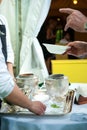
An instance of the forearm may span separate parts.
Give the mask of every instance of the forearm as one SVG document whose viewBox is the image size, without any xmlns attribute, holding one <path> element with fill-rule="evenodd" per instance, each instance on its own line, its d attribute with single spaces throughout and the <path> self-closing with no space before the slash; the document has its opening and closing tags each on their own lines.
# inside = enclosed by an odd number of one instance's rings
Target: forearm
<svg viewBox="0 0 87 130">
<path fill-rule="evenodd" d="M 23 94 L 21 90 L 19 89 L 17 85 L 16 84 L 12 92 L 5 98 L 7 102 L 8 101 L 10 103 L 20 106 L 29 110 L 32 104 L 32 103 L 28 98 L 27 96 Z"/>
<path fill-rule="evenodd" d="M 12 63 L 8 62 L 7 63 L 7 68 L 12 77 L 14 78 L 13 65 Z"/>
</svg>

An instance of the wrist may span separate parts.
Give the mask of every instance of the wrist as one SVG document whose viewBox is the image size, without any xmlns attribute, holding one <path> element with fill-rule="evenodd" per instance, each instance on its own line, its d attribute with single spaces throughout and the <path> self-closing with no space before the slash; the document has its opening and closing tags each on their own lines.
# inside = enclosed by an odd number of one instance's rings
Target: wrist
<svg viewBox="0 0 87 130">
<path fill-rule="evenodd" d="M 33 103 L 30 99 L 29 101 L 29 105 L 28 103 L 27 109 L 30 111 L 32 110 L 32 103 Z"/>
</svg>

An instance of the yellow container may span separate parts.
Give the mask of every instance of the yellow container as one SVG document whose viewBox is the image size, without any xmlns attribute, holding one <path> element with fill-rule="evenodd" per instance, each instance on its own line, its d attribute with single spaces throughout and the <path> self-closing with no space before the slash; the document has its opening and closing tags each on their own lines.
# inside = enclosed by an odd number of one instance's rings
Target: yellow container
<svg viewBox="0 0 87 130">
<path fill-rule="evenodd" d="M 69 81 L 71 82 L 75 82 L 79 83 L 77 82 L 83 83 L 87 83 L 87 60 L 53 60 L 51 61 L 52 63 L 52 74 L 63 74 L 69 77 Z"/>
</svg>

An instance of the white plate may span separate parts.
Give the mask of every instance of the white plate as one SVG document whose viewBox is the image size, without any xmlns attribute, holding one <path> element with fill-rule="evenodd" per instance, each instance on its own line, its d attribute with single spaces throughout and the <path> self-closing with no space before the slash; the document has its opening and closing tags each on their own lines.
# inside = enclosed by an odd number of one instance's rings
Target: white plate
<svg viewBox="0 0 87 130">
<path fill-rule="evenodd" d="M 50 53 L 57 54 L 64 54 L 62 53 L 67 52 L 65 51 L 71 47 L 68 46 L 56 45 L 48 44 L 44 44 L 46 43 L 42 44 L 45 46 Z"/>
</svg>

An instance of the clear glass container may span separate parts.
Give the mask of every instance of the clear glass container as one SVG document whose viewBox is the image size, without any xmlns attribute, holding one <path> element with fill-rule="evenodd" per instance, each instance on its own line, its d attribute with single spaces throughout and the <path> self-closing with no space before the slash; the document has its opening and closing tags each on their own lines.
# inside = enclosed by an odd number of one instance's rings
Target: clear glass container
<svg viewBox="0 0 87 130">
<path fill-rule="evenodd" d="M 61 74 L 57 74 L 55 75 L 51 75 L 45 80 L 46 90 L 47 88 L 47 93 L 51 96 L 61 97 L 67 94 L 69 86 L 69 84 L 68 77 Z"/>
<path fill-rule="evenodd" d="M 34 94 L 36 90 L 37 88 L 38 90 L 38 81 L 39 81 L 37 76 L 32 74 L 22 74 L 24 75 L 20 75 L 16 77 L 17 83 L 17 84 L 21 90 L 22 90 L 24 94 L 28 96 L 28 98 L 32 100 Z M 10 109 L 15 110 L 15 112 L 27 112 L 28 110 L 18 106 L 14 105 L 13 108 Z"/>
<path fill-rule="evenodd" d="M 68 92 L 69 84 L 68 77 L 63 75 L 64 74 L 56 74 L 52 75 L 48 76 L 49 77 L 45 79 L 45 84 L 47 91 L 48 96 L 49 94 L 49 98 L 51 103 L 48 104 L 51 104 L 47 106 L 49 106 L 49 110 L 50 109 L 54 111 L 54 108 L 52 109 L 52 107 L 55 107 L 57 106 L 57 108 L 55 108 L 55 111 L 59 113 L 62 113 L 63 112 L 66 101 L 67 94 Z"/>
<path fill-rule="evenodd" d="M 16 80 L 17 78 L 17 84 L 19 87 L 24 93 L 25 94 L 30 98 L 28 99 L 32 99 L 33 94 L 36 90 L 37 88 L 38 90 L 38 83 L 39 81 L 37 76 L 32 74 L 26 74 L 18 76 L 17 76 Z"/>
</svg>

